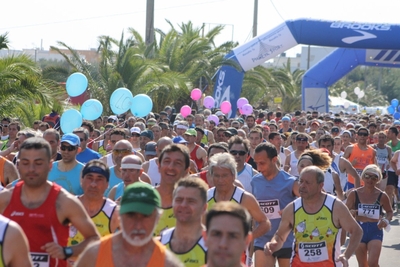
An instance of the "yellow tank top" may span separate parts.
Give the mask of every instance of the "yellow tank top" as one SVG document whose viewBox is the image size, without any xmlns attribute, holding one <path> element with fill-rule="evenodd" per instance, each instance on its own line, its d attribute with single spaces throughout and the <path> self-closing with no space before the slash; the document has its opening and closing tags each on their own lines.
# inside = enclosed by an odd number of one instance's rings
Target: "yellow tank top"
<svg viewBox="0 0 400 267">
<path fill-rule="evenodd" d="M 100 234 L 102 238 L 103 237 L 112 233 L 110 228 L 111 218 L 114 211 L 117 206 L 117 204 L 111 200 L 107 198 L 104 202 L 103 206 L 99 212 L 91 218 Z M 77 231 L 75 227 L 71 225 L 69 233 L 68 246 L 75 245 L 81 243 L 84 239 L 84 238 L 81 233 Z"/>
<path fill-rule="evenodd" d="M 324 204 L 318 212 L 314 214 L 309 214 L 302 208 L 302 199 L 299 198 L 294 201 L 294 227 L 293 231 L 295 238 L 295 250 L 292 256 L 291 265 L 293 267 L 307 266 L 324 267 L 342 266 L 341 262 L 335 262 L 335 260 L 340 254 L 340 235 L 341 229 L 336 227 L 333 222 L 333 218 L 332 214 L 333 206 L 336 200 L 334 196 L 327 194 L 325 200 Z"/>
<path fill-rule="evenodd" d="M 164 245 L 177 256 L 180 260 L 180 261 L 184 263 L 185 267 L 198 267 L 202 266 L 206 264 L 206 255 L 207 249 L 205 245 L 203 237 L 201 237 L 195 245 L 186 252 L 182 253 L 177 253 L 172 250 L 170 246 L 170 242 L 172 238 L 174 231 L 175 228 L 171 228 L 162 232 L 160 241 Z"/>
<path fill-rule="evenodd" d="M 234 191 L 230 200 L 231 202 L 235 202 L 239 204 L 242 202 L 243 195 L 245 191 L 245 190 L 236 186 L 235 187 Z M 216 188 L 214 187 L 209 189 L 208 188 L 207 195 L 208 210 L 210 210 L 215 203 L 217 202 L 215 198 Z"/>
<path fill-rule="evenodd" d="M 163 212 L 156 227 L 154 234 L 154 236 L 160 236 L 160 233 L 165 230 L 169 228 L 174 227 L 176 224 L 176 219 L 174 216 L 172 207 L 168 207 L 170 208 L 163 208 Z"/>
</svg>

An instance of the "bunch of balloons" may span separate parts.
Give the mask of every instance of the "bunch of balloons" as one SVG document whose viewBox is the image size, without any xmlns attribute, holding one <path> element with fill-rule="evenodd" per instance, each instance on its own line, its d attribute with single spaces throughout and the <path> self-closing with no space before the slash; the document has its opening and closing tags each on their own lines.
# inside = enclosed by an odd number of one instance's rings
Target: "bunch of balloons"
<svg viewBox="0 0 400 267">
<path fill-rule="evenodd" d="M 126 112 L 130 109 L 133 115 L 137 117 L 145 117 L 150 113 L 153 107 L 153 103 L 150 97 L 145 94 L 139 94 L 134 97 L 129 89 L 125 88 L 117 88 L 112 94 L 110 98 L 110 108 L 114 114 L 119 115 Z M 82 104 L 80 111 L 73 109 L 66 110 L 61 116 L 60 123 L 60 127 L 64 133 L 71 133 L 76 128 L 81 126 L 83 119 L 88 120 L 94 120 L 100 117 L 103 112 L 103 106 L 101 102 L 95 99 L 89 99 Z M 70 97 L 75 97 L 84 93 L 88 86 L 88 80 L 84 74 L 77 72 L 69 76 L 66 83 L 66 91 Z M 200 92 L 200 98 L 201 96 L 201 90 Z"/>
<path fill-rule="evenodd" d="M 387 107 L 387 110 L 389 114 L 392 114 L 395 119 L 400 119 L 400 111 L 399 100 L 395 99 L 392 99 L 391 101 L 391 105 Z"/>
</svg>

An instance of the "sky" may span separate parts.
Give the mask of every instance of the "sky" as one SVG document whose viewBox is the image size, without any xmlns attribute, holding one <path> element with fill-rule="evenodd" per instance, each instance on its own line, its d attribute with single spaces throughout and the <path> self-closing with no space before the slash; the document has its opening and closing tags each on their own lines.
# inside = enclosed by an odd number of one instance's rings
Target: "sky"
<svg viewBox="0 0 400 267">
<path fill-rule="evenodd" d="M 16 50 L 38 48 L 49 50 L 50 46 L 57 46 L 57 42 L 60 41 L 75 49 L 89 49 L 98 47 L 97 38 L 102 35 L 107 35 L 119 40 L 124 31 L 126 37 L 128 28 L 133 28 L 145 38 L 146 12 L 146 0 L 121 0 L 107 1 L 79 0 L 58 1 L 42 0 L 17 0 L 1 2 L 0 35 L 8 31 L 9 48 Z M 258 35 L 262 34 L 277 26 L 287 20 L 303 18 L 357 22 L 400 24 L 400 1 L 390 0 L 258 0 L 258 16 L 257 31 Z M 154 26 L 166 32 L 170 29 L 167 19 L 177 28 L 179 24 L 190 21 L 199 28 L 204 22 L 206 31 L 219 24 L 225 25 L 225 29 L 216 40 L 218 45 L 226 41 L 236 41 L 242 44 L 252 39 L 252 31 L 254 8 L 254 0 L 155 0 Z M 301 51 L 300 45 L 286 52 L 290 57 Z"/>
</svg>

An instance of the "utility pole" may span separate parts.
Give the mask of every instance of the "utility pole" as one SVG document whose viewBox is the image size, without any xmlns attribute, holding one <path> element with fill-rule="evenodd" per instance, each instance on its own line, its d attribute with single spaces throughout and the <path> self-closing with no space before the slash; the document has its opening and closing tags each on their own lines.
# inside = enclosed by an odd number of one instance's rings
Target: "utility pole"
<svg viewBox="0 0 400 267">
<path fill-rule="evenodd" d="M 147 0 L 146 15 L 146 22 L 145 41 L 146 45 L 149 45 L 154 42 L 154 0 Z"/>
<path fill-rule="evenodd" d="M 257 36 L 257 29 L 258 13 L 258 0 L 254 0 L 254 6 L 253 23 L 253 38 Z"/>
</svg>

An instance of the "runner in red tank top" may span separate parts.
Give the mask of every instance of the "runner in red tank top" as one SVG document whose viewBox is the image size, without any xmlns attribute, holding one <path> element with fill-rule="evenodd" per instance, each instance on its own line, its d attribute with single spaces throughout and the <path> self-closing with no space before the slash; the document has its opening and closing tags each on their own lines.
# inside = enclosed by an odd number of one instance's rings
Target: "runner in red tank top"
<svg viewBox="0 0 400 267">
<path fill-rule="evenodd" d="M 197 131 L 193 129 L 189 129 L 185 132 L 184 136 L 185 140 L 189 143 L 187 145 L 190 151 L 190 158 L 196 163 L 198 170 L 200 170 L 205 166 L 207 165 L 207 153 L 205 149 L 195 143 L 196 138 L 197 134 Z"/>
<path fill-rule="evenodd" d="M 24 231 L 28 238 L 32 260 L 35 266 L 56 266 L 60 267 L 67 266 L 66 258 L 73 256 L 78 256 L 89 243 L 99 238 L 99 235 L 93 223 L 85 211 L 82 205 L 76 197 L 68 193 L 57 185 L 47 181 L 47 176 L 52 166 L 51 155 L 51 149 L 49 143 L 42 138 L 33 137 L 24 141 L 20 148 L 17 163 L 17 167 L 22 181 L 10 190 L 0 192 L 0 211 L 5 216 L 17 222 Z M 69 223 L 75 226 L 80 233 L 86 238 L 82 243 L 66 248 L 69 228 Z"/>
</svg>

